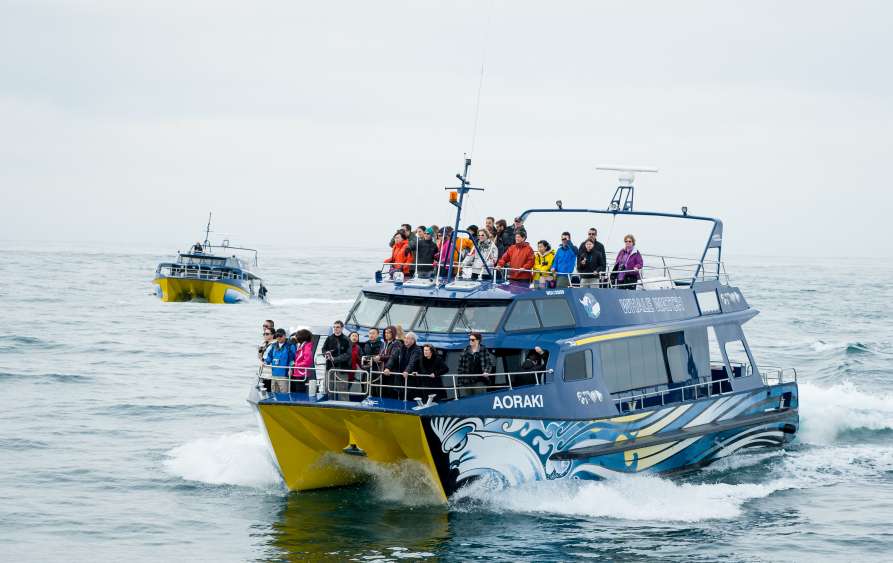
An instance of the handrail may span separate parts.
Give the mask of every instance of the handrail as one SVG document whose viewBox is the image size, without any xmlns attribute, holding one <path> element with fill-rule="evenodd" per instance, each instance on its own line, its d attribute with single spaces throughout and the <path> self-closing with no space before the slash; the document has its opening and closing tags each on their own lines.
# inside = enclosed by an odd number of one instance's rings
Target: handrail
<svg viewBox="0 0 893 563">
<path fill-rule="evenodd" d="M 298 368 L 294 366 L 273 366 L 262 362 L 258 371 L 258 381 L 303 381 L 290 376 L 296 370 L 305 370 L 308 374 L 312 371 L 316 378 L 306 377 L 304 381 L 323 380 L 323 389 L 332 395 L 361 396 L 370 397 L 375 389 L 381 391 L 387 389 L 402 390 L 403 401 L 410 400 L 409 391 L 446 392 L 445 400 L 458 400 L 461 390 L 472 389 L 485 392 L 503 389 L 513 389 L 518 386 L 515 380 L 520 376 L 533 376 L 534 385 L 541 385 L 546 383 L 549 376 L 555 374 L 553 369 L 530 371 L 500 372 L 488 374 L 445 374 L 439 377 L 451 378 L 452 386 L 432 386 L 410 385 L 409 377 L 429 377 L 417 372 L 407 373 L 402 385 L 384 383 L 383 376 L 401 376 L 403 372 L 388 372 L 365 369 L 349 369 L 316 367 Z M 477 384 L 469 385 L 461 381 L 460 378 L 483 378 L 494 383 L 482 385 Z M 495 384 L 495 378 L 506 376 L 506 384 Z M 288 371 L 286 376 L 272 374 L 275 369 Z M 359 383 L 359 388 L 350 388 Z"/>
<path fill-rule="evenodd" d="M 666 387 L 655 391 L 639 393 L 621 397 L 615 397 L 614 400 L 621 412 L 630 412 L 639 408 L 644 408 L 645 399 L 649 397 L 660 396 L 661 400 L 661 406 L 666 405 L 666 395 L 673 393 L 681 392 L 681 399 L 672 403 L 683 402 L 687 400 L 695 400 L 700 399 L 699 388 L 708 387 L 706 395 L 708 397 L 724 394 L 722 390 L 722 383 L 731 381 L 731 377 L 726 377 L 719 379 L 709 380 L 678 387 Z M 686 390 L 694 388 L 694 396 L 686 400 Z M 714 393 L 712 389 L 715 384 L 719 384 L 719 391 Z M 732 392 L 731 389 L 725 393 Z M 641 400 L 641 406 L 636 406 L 639 405 Z M 625 403 L 626 409 L 623 408 Z"/>
<path fill-rule="evenodd" d="M 729 285 L 729 277 L 725 270 L 724 263 L 705 261 L 671 265 L 665 263 L 660 266 L 644 265 L 641 269 L 609 270 L 598 272 L 582 272 L 562 273 L 532 269 L 514 268 L 506 266 L 493 268 L 496 278 L 506 285 L 514 281 L 531 282 L 532 279 L 511 279 L 519 274 L 530 274 L 530 278 L 537 274 L 541 278 L 553 279 L 566 276 L 570 282 L 571 276 L 578 276 L 584 279 L 605 278 L 601 280 L 607 283 L 612 275 L 634 273 L 638 274 L 637 286 L 645 288 L 650 285 L 657 285 L 663 282 L 675 285 L 679 284 L 690 285 L 693 281 L 717 281 L 724 285 Z M 385 274 L 392 274 L 396 272 L 401 272 L 403 266 L 436 266 L 437 263 L 425 264 L 407 263 L 403 262 L 397 263 L 385 262 L 379 271 Z M 720 268 L 721 274 L 711 274 L 706 271 L 705 265 L 716 265 Z M 453 263 L 461 270 L 462 261 Z M 382 278 L 382 281 L 390 282 L 395 280 Z M 616 283 L 611 286 L 617 287 Z"/>
</svg>

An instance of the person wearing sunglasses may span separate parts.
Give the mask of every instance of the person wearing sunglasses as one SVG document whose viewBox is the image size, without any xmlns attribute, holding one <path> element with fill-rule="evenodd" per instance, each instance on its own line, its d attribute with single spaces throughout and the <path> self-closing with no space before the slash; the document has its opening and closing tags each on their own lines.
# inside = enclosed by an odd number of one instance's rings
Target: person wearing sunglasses
<svg viewBox="0 0 893 563">
<path fill-rule="evenodd" d="M 624 238 L 624 246 L 617 254 L 611 277 L 617 288 L 635 290 L 637 283 L 641 278 L 641 271 L 644 265 L 643 257 L 635 246 L 636 240 L 632 234 L 627 234 Z"/>
<path fill-rule="evenodd" d="M 467 376 L 458 378 L 460 385 L 464 388 L 472 388 L 464 391 L 461 396 L 468 396 L 484 392 L 490 383 L 490 374 L 495 373 L 496 361 L 495 355 L 482 343 L 480 332 L 471 332 L 469 336 L 469 342 L 459 359 L 458 374 Z"/>
<path fill-rule="evenodd" d="M 566 231 L 561 234 L 561 243 L 556 251 L 554 259 L 552 263 L 552 271 L 555 275 L 557 280 L 557 287 L 562 288 L 570 287 L 570 277 L 573 273 L 576 265 L 577 257 L 577 248 L 572 244 L 570 233 Z"/>
<path fill-rule="evenodd" d="M 269 347 L 270 347 L 274 340 L 273 321 L 269 320 L 264 322 L 263 327 L 263 342 L 258 348 L 258 359 L 261 364 L 263 364 L 265 355 Z M 268 379 L 263 379 L 262 381 L 264 388 L 268 393 L 271 389 L 270 380 Z"/>
<path fill-rule="evenodd" d="M 271 376 L 274 377 L 272 387 L 273 392 L 285 393 L 290 392 L 290 371 L 292 371 L 295 358 L 295 347 L 287 339 L 286 331 L 280 327 L 274 334 L 275 338 L 275 342 L 267 349 L 264 359 L 265 364 L 271 366 Z"/>
</svg>

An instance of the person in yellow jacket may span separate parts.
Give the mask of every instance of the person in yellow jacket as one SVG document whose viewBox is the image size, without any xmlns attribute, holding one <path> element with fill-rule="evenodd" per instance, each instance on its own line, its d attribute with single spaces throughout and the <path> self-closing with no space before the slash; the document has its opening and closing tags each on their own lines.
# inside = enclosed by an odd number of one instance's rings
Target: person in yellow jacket
<svg viewBox="0 0 893 563">
<path fill-rule="evenodd" d="M 534 257 L 534 264 L 533 285 L 541 287 L 545 287 L 554 278 L 550 271 L 555 257 L 556 252 L 546 240 L 540 240 L 537 244 L 537 251 Z"/>
</svg>

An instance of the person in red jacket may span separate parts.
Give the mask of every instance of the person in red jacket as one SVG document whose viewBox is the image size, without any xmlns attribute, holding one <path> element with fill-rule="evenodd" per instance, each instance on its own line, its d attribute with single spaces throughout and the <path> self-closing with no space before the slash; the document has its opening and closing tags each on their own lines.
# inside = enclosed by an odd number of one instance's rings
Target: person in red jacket
<svg viewBox="0 0 893 563">
<path fill-rule="evenodd" d="M 391 274 L 395 271 L 401 271 L 405 274 L 409 275 L 413 262 L 413 257 L 405 232 L 401 229 L 396 232 L 394 236 L 394 242 L 391 257 L 385 260 L 385 264 L 395 264 L 391 268 Z"/>
<path fill-rule="evenodd" d="M 510 270 L 508 276 L 508 280 L 528 283 L 532 280 L 532 275 L 531 271 L 534 265 L 534 253 L 532 248 L 526 241 L 527 235 L 525 229 L 519 229 L 514 234 L 515 240 L 515 244 L 507 248 L 505 252 L 498 262 L 496 267 L 501 268 L 507 266 Z"/>
</svg>

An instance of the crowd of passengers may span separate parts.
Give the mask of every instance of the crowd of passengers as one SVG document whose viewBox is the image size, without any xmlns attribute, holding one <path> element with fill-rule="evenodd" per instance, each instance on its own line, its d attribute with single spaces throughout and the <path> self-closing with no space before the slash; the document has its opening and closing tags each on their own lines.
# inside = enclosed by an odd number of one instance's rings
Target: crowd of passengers
<svg viewBox="0 0 893 563">
<path fill-rule="evenodd" d="M 429 227 L 404 224 L 397 230 L 390 241 L 391 255 L 384 262 L 389 265 L 391 277 L 398 272 L 406 276 L 430 278 L 437 274 L 446 275 L 452 253 L 452 265 L 459 270 L 459 277 L 475 280 L 492 278 L 488 271 L 496 273 L 506 272 L 507 281 L 519 284 L 528 284 L 532 287 L 566 287 L 570 286 L 593 287 L 610 286 L 627 289 L 635 289 L 644 265 L 643 257 L 635 247 L 635 237 L 631 234 L 625 235 L 623 248 L 618 252 L 611 271 L 608 276 L 605 248 L 597 239 L 597 228 L 590 228 L 583 243 L 578 247 L 573 243 L 569 232 L 562 232 L 559 246 L 554 249 L 547 240 L 539 240 L 535 251 L 527 241 L 527 233 L 521 217 L 516 217 L 510 227 L 504 219 L 497 220 L 487 216 L 484 226 L 470 225 L 465 229 L 477 242 L 476 247 L 470 238 L 457 237 L 453 246 L 453 228 L 448 226 L 441 229 L 435 225 Z"/>
<path fill-rule="evenodd" d="M 437 399 L 447 399 L 449 387 L 462 388 L 461 397 L 485 391 L 494 385 L 493 375 L 496 371 L 496 354 L 483 344 L 481 333 L 469 332 L 469 341 L 459 357 L 456 381 L 442 377 L 449 372 L 442 352 L 430 344 L 419 343 L 415 332 L 404 332 L 399 325 L 385 327 L 381 336 L 377 328 L 370 328 L 365 342 L 361 342 L 359 333 L 351 332 L 345 336 L 343 321 L 333 322 L 332 333 L 326 337 L 321 352 L 325 358 L 325 371 L 336 370 L 341 391 L 351 391 L 343 397 L 350 400 L 362 400 L 361 384 L 371 373 L 375 391 L 372 395 L 388 398 L 411 400 L 422 390 L 425 397 L 431 393 Z M 274 392 L 308 392 L 308 382 L 317 379 L 312 332 L 302 328 L 290 335 L 282 328 L 276 328 L 273 319 L 263 322 L 263 342 L 258 349 L 258 357 L 262 364 L 269 366 L 272 379 L 265 379 L 266 390 Z M 537 373 L 545 371 L 549 353 L 538 346 L 528 351 L 517 375 L 512 375 L 512 386 L 537 383 Z"/>
</svg>

